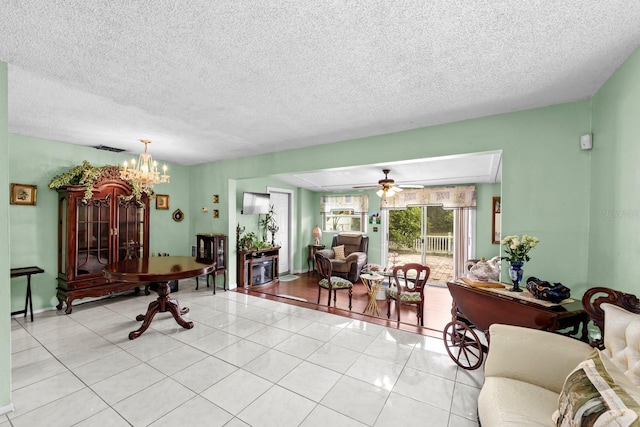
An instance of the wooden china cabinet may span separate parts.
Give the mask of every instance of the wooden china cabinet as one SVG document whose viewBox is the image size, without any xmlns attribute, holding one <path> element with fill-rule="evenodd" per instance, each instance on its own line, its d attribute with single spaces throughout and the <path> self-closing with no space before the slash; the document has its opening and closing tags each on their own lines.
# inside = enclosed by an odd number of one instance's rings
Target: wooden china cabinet
<svg viewBox="0 0 640 427">
<path fill-rule="evenodd" d="M 66 302 L 66 314 L 71 313 L 73 299 L 89 297 L 99 297 L 136 288 L 135 284 L 123 282 L 112 282 L 104 278 L 102 270 L 106 265 L 128 258 L 144 258 L 149 256 L 149 201 L 145 195 L 139 201 L 134 198 L 125 199 L 133 193 L 129 183 L 120 179 L 119 168 L 115 166 L 104 169 L 94 183 L 91 200 L 84 202 L 85 186 L 69 186 L 58 190 L 59 196 L 58 267 L 57 309 L 61 309 Z"/>
</svg>

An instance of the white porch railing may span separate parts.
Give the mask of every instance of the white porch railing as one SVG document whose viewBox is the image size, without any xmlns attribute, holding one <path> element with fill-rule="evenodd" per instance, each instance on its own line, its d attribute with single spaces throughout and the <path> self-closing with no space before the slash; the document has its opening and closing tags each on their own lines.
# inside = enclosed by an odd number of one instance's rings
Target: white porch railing
<svg viewBox="0 0 640 427">
<path fill-rule="evenodd" d="M 427 236 L 424 243 L 426 246 L 426 253 L 435 253 L 451 255 L 453 252 L 453 236 L 451 232 L 446 236 Z M 413 247 L 418 252 L 422 251 L 423 242 L 422 239 L 415 239 Z"/>
</svg>

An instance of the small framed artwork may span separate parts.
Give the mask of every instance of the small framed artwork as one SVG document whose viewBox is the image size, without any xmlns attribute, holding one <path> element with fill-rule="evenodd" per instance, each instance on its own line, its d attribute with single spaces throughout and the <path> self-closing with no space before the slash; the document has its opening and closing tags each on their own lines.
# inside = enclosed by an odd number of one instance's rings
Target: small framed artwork
<svg viewBox="0 0 640 427">
<path fill-rule="evenodd" d="M 217 209 L 213 210 L 213 218 L 219 218 L 219 211 L 220 210 Z"/>
<path fill-rule="evenodd" d="M 156 197 L 156 209 L 163 210 L 168 210 L 169 208 L 169 195 L 165 195 L 157 194 Z"/>
<path fill-rule="evenodd" d="M 492 199 L 492 244 L 499 244 L 501 239 L 501 196 L 494 196 Z"/>
<path fill-rule="evenodd" d="M 218 194 L 214 194 L 213 197 L 213 203 L 219 203 L 219 196 Z"/>
<path fill-rule="evenodd" d="M 10 203 L 18 205 L 36 205 L 37 185 L 32 185 L 12 183 L 11 185 L 10 198 Z"/>
<path fill-rule="evenodd" d="M 179 209 L 177 209 L 177 210 L 173 212 L 172 217 L 174 221 L 179 222 L 183 220 L 184 218 L 184 213 Z"/>
</svg>

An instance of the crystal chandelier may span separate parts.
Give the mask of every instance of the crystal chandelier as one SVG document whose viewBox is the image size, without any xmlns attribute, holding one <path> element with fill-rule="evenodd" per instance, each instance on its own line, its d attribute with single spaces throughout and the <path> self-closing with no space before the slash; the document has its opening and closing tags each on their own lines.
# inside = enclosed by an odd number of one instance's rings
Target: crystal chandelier
<svg viewBox="0 0 640 427">
<path fill-rule="evenodd" d="M 140 154 L 137 165 L 135 159 L 133 159 L 129 162 L 125 161 L 123 165 L 124 169 L 121 172 L 121 178 L 124 180 L 135 182 L 139 184 L 142 192 L 149 192 L 152 188 L 154 184 L 163 183 L 168 183 L 170 176 L 166 174 L 167 170 L 167 166 L 163 165 L 163 172 L 162 176 L 158 171 L 157 162 L 153 161 L 151 155 L 147 153 L 147 147 L 151 142 L 150 140 L 144 139 L 139 140 L 145 145 L 144 152 Z"/>
</svg>

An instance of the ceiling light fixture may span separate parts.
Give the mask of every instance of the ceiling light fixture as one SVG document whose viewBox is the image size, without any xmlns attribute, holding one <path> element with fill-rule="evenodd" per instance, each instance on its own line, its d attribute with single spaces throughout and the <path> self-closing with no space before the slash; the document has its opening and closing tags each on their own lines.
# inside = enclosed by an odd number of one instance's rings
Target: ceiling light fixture
<svg viewBox="0 0 640 427">
<path fill-rule="evenodd" d="M 150 140 L 144 139 L 139 140 L 145 145 L 144 152 L 140 154 L 137 165 L 135 159 L 131 159 L 130 163 L 126 161 L 123 163 L 124 168 L 121 172 L 121 179 L 129 181 L 136 182 L 140 185 L 142 192 L 149 192 L 152 188 L 154 184 L 165 183 L 169 183 L 170 176 L 167 173 L 167 166 L 163 165 L 163 172 L 162 176 L 158 171 L 157 162 L 153 161 L 151 155 L 147 153 L 147 147 L 151 142 Z"/>
<path fill-rule="evenodd" d="M 377 191 L 376 194 L 380 197 L 391 197 L 395 195 L 397 193 L 402 191 L 402 188 L 396 187 L 386 187 Z"/>
</svg>

